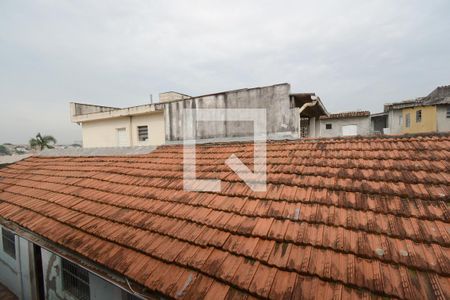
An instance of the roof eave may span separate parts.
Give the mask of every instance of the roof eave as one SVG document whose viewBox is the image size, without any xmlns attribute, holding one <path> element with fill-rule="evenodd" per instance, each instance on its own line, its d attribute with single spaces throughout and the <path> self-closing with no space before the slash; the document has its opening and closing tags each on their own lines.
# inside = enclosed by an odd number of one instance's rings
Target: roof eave
<svg viewBox="0 0 450 300">
<path fill-rule="evenodd" d="M 147 287 L 133 281 L 133 287 L 130 286 L 130 282 L 125 276 L 114 271 L 112 271 L 96 263 L 81 256 L 70 250 L 60 246 L 53 242 L 11 221 L 6 220 L 0 216 L 0 224 L 17 235 L 48 251 L 53 253 L 75 264 L 80 266 L 106 281 L 132 294 L 139 293 L 141 297 L 143 296 L 149 299 L 161 299 L 161 294 L 154 291 L 149 291 Z"/>
</svg>

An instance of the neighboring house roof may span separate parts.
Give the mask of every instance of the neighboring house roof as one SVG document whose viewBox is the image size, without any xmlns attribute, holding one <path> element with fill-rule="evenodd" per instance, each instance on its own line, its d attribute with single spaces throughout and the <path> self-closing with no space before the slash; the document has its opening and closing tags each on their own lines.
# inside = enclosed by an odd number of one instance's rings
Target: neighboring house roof
<svg viewBox="0 0 450 300">
<path fill-rule="evenodd" d="M 159 112 L 163 111 L 164 104 L 160 103 L 151 104 L 147 104 L 136 106 L 124 108 L 119 108 L 99 106 L 90 104 L 72 102 L 70 103 L 71 117 L 71 121 L 75 123 L 80 123 L 107 119 L 121 117 L 127 117 L 132 116 L 152 113 Z"/>
<path fill-rule="evenodd" d="M 446 85 L 448 86 L 441 86 L 437 88 L 427 96 L 423 99 L 423 105 L 433 105 L 450 104 L 450 85 Z"/>
<path fill-rule="evenodd" d="M 20 154 L 6 155 L 0 156 L 0 165 L 5 164 L 11 164 L 29 157 L 34 154 L 30 153 L 26 153 L 28 154 Z"/>
<path fill-rule="evenodd" d="M 434 90 L 428 95 L 424 97 L 420 97 L 413 99 L 392 103 L 388 103 L 384 105 L 384 112 L 388 111 L 392 109 L 400 109 L 413 107 L 420 106 L 443 105 L 450 104 L 450 85 L 442 86 L 438 87 Z"/>
<path fill-rule="evenodd" d="M 120 156 L 129 155 L 148 154 L 156 148 L 155 146 L 137 146 L 133 147 L 104 147 L 82 148 L 77 148 L 55 149 L 46 149 L 41 151 L 38 155 L 41 156 Z"/>
<path fill-rule="evenodd" d="M 181 145 L 159 147 L 148 155 L 120 157 L 32 157 L 0 170 L 0 223 L 19 225 L 24 229 L 128 278 L 132 281 L 168 297 L 218 299 L 251 296 L 279 299 L 310 298 L 367 298 L 373 296 L 425 299 L 450 299 L 450 217 L 448 206 L 450 191 L 450 134 L 399 137 L 349 138 L 268 142 L 267 147 L 267 192 L 253 192 L 223 162 L 234 153 L 247 164 L 252 161 L 253 143 L 238 143 L 197 145 L 197 178 L 222 180 L 222 192 L 195 192 L 183 190 L 183 149 Z"/>
<path fill-rule="evenodd" d="M 361 117 L 367 117 L 371 114 L 370 113 L 369 111 L 350 111 L 352 112 L 347 112 L 337 113 L 326 115 L 320 117 L 321 120 L 334 119 L 348 118 Z"/>
</svg>

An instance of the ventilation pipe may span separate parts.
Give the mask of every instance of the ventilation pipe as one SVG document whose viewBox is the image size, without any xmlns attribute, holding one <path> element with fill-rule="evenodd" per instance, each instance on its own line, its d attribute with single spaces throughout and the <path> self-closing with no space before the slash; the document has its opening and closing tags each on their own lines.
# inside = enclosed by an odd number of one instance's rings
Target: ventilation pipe
<svg viewBox="0 0 450 300">
<path fill-rule="evenodd" d="M 301 137 L 301 114 L 307 107 L 311 107 L 315 106 L 318 102 L 318 101 L 314 99 L 318 99 L 317 98 L 316 96 L 312 96 L 311 99 L 314 101 L 306 103 L 301 106 L 298 110 L 299 120 L 299 129 L 298 133 L 300 139 Z"/>
</svg>

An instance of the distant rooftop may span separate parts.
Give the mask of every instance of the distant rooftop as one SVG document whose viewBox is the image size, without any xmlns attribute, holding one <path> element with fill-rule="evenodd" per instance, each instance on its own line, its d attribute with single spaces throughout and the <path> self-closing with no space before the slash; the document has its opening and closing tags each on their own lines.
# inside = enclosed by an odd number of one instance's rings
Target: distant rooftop
<svg viewBox="0 0 450 300">
<path fill-rule="evenodd" d="M 367 117 L 371 114 L 370 113 L 369 111 L 351 111 L 349 112 L 345 112 L 330 114 L 327 116 L 322 116 L 319 118 L 323 120 L 328 119 L 335 119 L 346 118 L 363 117 Z"/>
<path fill-rule="evenodd" d="M 397 102 L 389 103 L 384 104 L 384 110 L 387 111 L 391 109 L 400 109 L 410 107 L 418 106 L 439 105 L 450 104 L 450 84 L 445 86 L 440 86 L 433 90 L 431 93 L 424 97 L 418 97 L 413 99 L 409 99 Z"/>
<path fill-rule="evenodd" d="M 136 147 L 109 147 L 87 148 L 78 148 L 56 149 L 46 149 L 40 152 L 37 156 L 56 156 L 61 157 L 72 156 L 76 157 L 97 156 L 123 156 L 134 155 L 147 154 L 153 151 L 157 147 L 151 146 L 138 146 Z"/>
</svg>

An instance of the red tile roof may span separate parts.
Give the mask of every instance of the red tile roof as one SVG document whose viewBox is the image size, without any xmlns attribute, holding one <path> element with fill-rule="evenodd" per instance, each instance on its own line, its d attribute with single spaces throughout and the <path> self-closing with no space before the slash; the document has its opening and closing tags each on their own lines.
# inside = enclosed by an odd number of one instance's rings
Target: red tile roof
<svg viewBox="0 0 450 300">
<path fill-rule="evenodd" d="M 360 117 L 366 117 L 370 115 L 370 112 L 368 111 L 353 111 L 349 112 L 345 112 L 337 113 L 326 115 L 320 116 L 320 119 L 324 120 L 329 119 L 349 118 Z"/>
<path fill-rule="evenodd" d="M 394 138 L 325 139 L 316 141 L 281 141 L 268 143 L 268 192 L 254 193 L 223 163 L 232 152 L 245 161 L 251 160 L 253 145 L 245 143 L 197 146 L 197 177 L 222 179 L 222 191 L 218 193 L 190 192 L 182 190 L 182 146 L 164 146 L 147 155 L 128 157 L 32 157 L 0 170 L 0 216 L 127 277 L 151 290 L 171 297 L 216 299 L 241 297 L 247 295 L 277 299 L 316 298 L 359 298 L 371 296 L 424 299 L 450 299 L 450 214 L 448 209 L 450 190 L 450 135 Z"/>
</svg>

